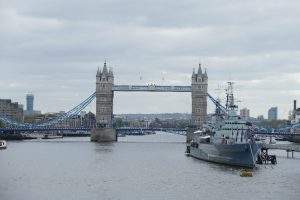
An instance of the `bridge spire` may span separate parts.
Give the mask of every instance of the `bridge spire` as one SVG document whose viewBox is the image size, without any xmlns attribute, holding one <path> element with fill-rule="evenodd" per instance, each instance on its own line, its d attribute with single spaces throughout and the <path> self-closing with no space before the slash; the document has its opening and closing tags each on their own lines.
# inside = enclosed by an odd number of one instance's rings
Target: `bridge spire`
<svg viewBox="0 0 300 200">
<path fill-rule="evenodd" d="M 198 75 L 202 75 L 201 63 L 199 63 L 198 74 Z"/>
<path fill-rule="evenodd" d="M 101 73 L 101 72 L 98 66 L 97 75 L 95 76 L 99 77 Z"/>
<path fill-rule="evenodd" d="M 109 75 L 112 76 L 113 76 L 113 72 L 112 67 L 109 67 Z"/>
<path fill-rule="evenodd" d="M 106 62 L 105 60 L 104 65 L 102 72 L 104 75 L 108 74 L 106 63 Z"/>
<path fill-rule="evenodd" d="M 205 67 L 204 77 L 208 78 L 207 77 L 207 71 Z"/>
</svg>

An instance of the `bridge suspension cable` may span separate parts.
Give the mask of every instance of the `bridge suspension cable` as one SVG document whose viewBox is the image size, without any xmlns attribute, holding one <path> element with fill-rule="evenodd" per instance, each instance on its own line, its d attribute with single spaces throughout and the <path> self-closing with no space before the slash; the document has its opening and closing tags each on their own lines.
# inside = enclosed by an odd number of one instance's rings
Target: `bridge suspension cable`
<svg viewBox="0 0 300 200">
<path fill-rule="evenodd" d="M 298 123 L 295 123 L 291 125 L 293 129 L 294 128 L 299 127 L 300 126 L 300 122 L 296 122 Z"/>
<path fill-rule="evenodd" d="M 60 123 L 65 120 L 71 118 L 79 113 L 88 105 L 93 101 L 96 96 L 96 92 L 93 93 L 93 94 L 89 96 L 89 97 L 69 111 L 62 115 L 54 119 L 40 124 L 24 123 L 11 119 L 5 116 L 0 114 L 0 120 L 1 120 L 8 124 L 20 127 L 32 128 L 36 127 L 37 128 L 44 128 Z"/>
<path fill-rule="evenodd" d="M 52 126 L 60 123 L 77 115 L 85 108 L 94 100 L 96 96 L 96 92 L 92 93 L 89 97 L 73 108 L 67 112 L 60 116 L 54 119 L 40 124 L 26 123 L 11 119 L 8 117 L 1 114 L 0 115 L 0 120 L 8 124 L 16 127 L 32 129 L 35 128 L 41 129 L 42 128 L 48 128 Z M 215 99 L 208 93 L 207 94 L 208 98 L 224 113 L 226 114 L 227 113 L 227 109 L 222 105 L 221 105 L 219 101 Z M 298 122 L 285 127 L 290 129 L 292 129 L 300 126 L 300 122 Z M 115 91 L 124 91 L 130 89 L 128 88 L 119 88 L 115 88 Z M 189 90 L 188 86 L 186 86 L 183 91 L 187 92 Z M 266 134 L 270 134 L 272 133 L 268 133 Z"/>
<path fill-rule="evenodd" d="M 218 108 L 224 113 L 227 113 L 227 109 L 222 105 L 221 105 L 219 101 L 215 99 L 208 93 L 207 94 L 207 95 L 209 98 L 217 107 Z"/>
<path fill-rule="evenodd" d="M 11 125 L 24 127 L 28 125 L 25 123 L 20 122 L 16 120 L 11 119 L 1 114 L 0 115 L 0 120 L 1 120 L 6 123 Z"/>
<path fill-rule="evenodd" d="M 41 124 L 35 125 L 38 127 L 45 127 L 60 123 L 61 122 L 65 120 L 73 117 L 80 113 L 83 109 L 93 101 L 96 96 L 96 92 L 95 92 L 86 99 L 78 105 L 66 113 L 61 116 L 58 117 L 50 121 Z"/>
<path fill-rule="evenodd" d="M 96 96 L 96 92 L 95 92 L 78 105 L 64 114 L 52 120 L 39 124 L 25 123 L 14 120 L 9 118 L 5 116 L 0 114 L 0 120 L 4 121 L 4 122 L 14 126 L 30 128 L 36 127 L 37 128 L 44 128 L 63 122 L 63 121 L 73 117 L 80 113 L 83 109 L 93 101 Z M 220 104 L 220 102 L 216 100 L 209 94 L 207 94 L 209 98 L 222 112 L 226 113 L 226 108 Z"/>
</svg>

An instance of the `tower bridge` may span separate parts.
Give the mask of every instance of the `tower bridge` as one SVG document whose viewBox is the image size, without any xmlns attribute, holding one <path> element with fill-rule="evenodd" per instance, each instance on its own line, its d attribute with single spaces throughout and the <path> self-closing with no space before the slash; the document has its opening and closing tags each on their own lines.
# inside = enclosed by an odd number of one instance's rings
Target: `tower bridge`
<svg viewBox="0 0 300 200">
<path fill-rule="evenodd" d="M 191 79 L 191 86 L 163 86 L 151 84 L 149 85 L 114 85 L 114 75 L 112 69 L 108 70 L 105 62 L 102 69 L 99 68 L 96 75 L 96 124 L 97 128 L 93 132 L 91 138 L 92 141 L 107 141 L 116 140 L 116 131 L 112 128 L 113 108 L 113 102 L 114 92 L 190 92 L 192 99 L 192 124 L 196 126 L 197 128 L 201 128 L 203 124 L 206 120 L 207 114 L 207 94 L 208 78 L 206 70 L 202 73 L 201 63 L 196 74 L 194 70 Z"/>
<path fill-rule="evenodd" d="M 149 85 L 114 85 L 114 76 L 112 70 L 108 70 L 105 62 L 102 69 L 98 69 L 96 76 L 96 91 L 78 105 L 62 115 L 54 119 L 38 124 L 25 123 L 8 118 L 0 113 L 0 120 L 9 126 L 9 128 L 0 129 L 0 132 L 5 131 L 18 131 L 22 130 L 27 131 L 41 130 L 45 131 L 55 129 L 65 130 L 60 125 L 65 121 L 76 116 L 88 105 L 96 98 L 96 120 L 97 128 L 92 131 L 91 141 L 109 141 L 116 140 L 116 130 L 112 127 L 113 111 L 113 102 L 114 92 L 190 92 L 192 99 L 192 124 L 197 128 L 201 128 L 207 117 L 207 99 L 209 98 L 222 112 L 227 113 L 226 108 L 211 96 L 207 91 L 208 78 L 206 69 L 203 74 L 200 64 L 197 72 L 193 71 L 191 78 L 191 86 L 164 86 L 151 84 Z M 268 135 L 299 135 L 299 133 L 293 133 L 289 131 L 275 133 L 273 132 L 266 132 L 256 131 L 251 134 Z M 296 124 L 293 124 L 286 128 L 292 129 L 300 126 L 300 122 Z M 71 127 L 68 129 L 78 130 L 82 128 Z"/>
</svg>

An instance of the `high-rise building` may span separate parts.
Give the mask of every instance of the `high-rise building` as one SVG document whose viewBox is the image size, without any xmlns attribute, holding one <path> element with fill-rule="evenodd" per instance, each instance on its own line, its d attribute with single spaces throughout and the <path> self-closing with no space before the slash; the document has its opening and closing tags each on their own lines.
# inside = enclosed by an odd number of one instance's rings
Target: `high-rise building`
<svg viewBox="0 0 300 200">
<path fill-rule="evenodd" d="M 32 94 L 27 94 L 26 97 L 26 104 L 27 102 L 26 107 L 26 114 L 29 115 L 33 115 L 34 113 L 34 95 Z"/>
<path fill-rule="evenodd" d="M 250 110 L 246 108 L 244 108 L 240 110 L 240 117 L 243 119 L 248 120 L 250 116 Z"/>
<path fill-rule="evenodd" d="M 271 107 L 268 112 L 268 120 L 277 120 L 277 114 L 278 110 L 277 107 Z"/>
</svg>

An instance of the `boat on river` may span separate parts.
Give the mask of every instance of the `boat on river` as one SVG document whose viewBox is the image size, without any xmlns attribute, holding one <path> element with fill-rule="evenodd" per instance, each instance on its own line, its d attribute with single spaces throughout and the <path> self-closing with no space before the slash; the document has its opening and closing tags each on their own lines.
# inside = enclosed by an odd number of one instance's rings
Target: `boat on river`
<svg viewBox="0 0 300 200">
<path fill-rule="evenodd" d="M 56 135 L 46 134 L 41 138 L 44 139 L 62 139 L 63 137 L 63 135 Z"/>
<path fill-rule="evenodd" d="M 0 140 L 0 149 L 6 149 L 7 148 L 7 144 L 5 140 Z"/>
<path fill-rule="evenodd" d="M 251 123 L 239 117 L 237 113 L 238 109 L 238 106 L 234 104 L 233 87 L 233 82 L 228 82 L 226 110 L 221 114 L 218 110 L 215 121 L 203 125 L 203 129 L 194 133 L 193 138 L 190 144 L 187 144 L 187 151 L 190 156 L 200 159 L 212 162 L 230 165 L 253 168 L 255 165 L 257 156 L 261 150 L 262 144 L 258 142 L 256 142 L 251 132 L 253 128 Z"/>
</svg>

